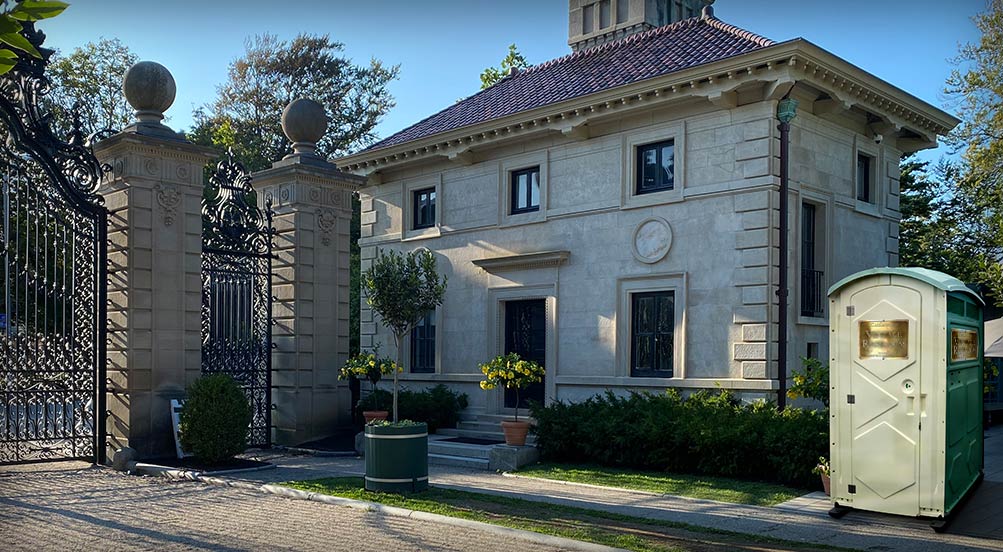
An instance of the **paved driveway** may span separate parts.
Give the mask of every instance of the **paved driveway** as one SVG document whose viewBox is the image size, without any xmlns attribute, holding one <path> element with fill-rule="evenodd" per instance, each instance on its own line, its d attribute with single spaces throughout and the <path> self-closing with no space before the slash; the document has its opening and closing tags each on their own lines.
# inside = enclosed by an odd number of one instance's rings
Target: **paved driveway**
<svg viewBox="0 0 1003 552">
<path fill-rule="evenodd" d="M 81 462 L 40 464 L 0 469 L 0 550 L 41 552 L 52 550 L 344 550 L 363 551 L 436 550 L 478 551 L 517 548 L 521 551 L 544 551 L 552 548 L 469 529 L 392 516 L 384 516 L 355 509 L 287 499 L 239 489 L 127 476 Z"/>
</svg>

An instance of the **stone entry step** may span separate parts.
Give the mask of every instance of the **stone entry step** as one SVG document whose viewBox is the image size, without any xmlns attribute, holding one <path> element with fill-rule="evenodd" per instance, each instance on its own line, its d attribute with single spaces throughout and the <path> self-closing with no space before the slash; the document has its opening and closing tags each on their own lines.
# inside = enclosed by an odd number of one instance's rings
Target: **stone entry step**
<svg viewBox="0 0 1003 552">
<path fill-rule="evenodd" d="M 474 439 L 489 438 L 497 442 L 489 444 L 467 443 L 451 441 L 457 433 L 465 430 L 449 430 L 441 429 L 438 433 L 429 436 L 428 447 L 428 459 L 430 464 L 446 465 L 484 470 L 512 470 L 536 460 L 538 453 L 534 447 L 509 447 L 501 443 L 501 434 L 487 434 L 492 437 L 468 437 Z"/>
</svg>

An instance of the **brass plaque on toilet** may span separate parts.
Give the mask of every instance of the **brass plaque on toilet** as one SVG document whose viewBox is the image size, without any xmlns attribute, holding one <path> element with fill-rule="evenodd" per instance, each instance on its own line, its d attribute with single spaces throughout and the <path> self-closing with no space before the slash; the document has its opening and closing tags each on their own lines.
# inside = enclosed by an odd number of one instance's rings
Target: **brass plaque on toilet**
<svg viewBox="0 0 1003 552">
<path fill-rule="evenodd" d="M 891 320 L 889 321 L 859 321 L 859 358 L 864 359 L 871 358 L 894 359 L 908 359 L 909 339 L 909 320 Z"/>
<path fill-rule="evenodd" d="M 956 329 L 952 329 L 951 334 L 951 361 L 956 362 L 970 360 L 974 360 L 978 358 L 978 333 L 972 330 Z"/>
</svg>

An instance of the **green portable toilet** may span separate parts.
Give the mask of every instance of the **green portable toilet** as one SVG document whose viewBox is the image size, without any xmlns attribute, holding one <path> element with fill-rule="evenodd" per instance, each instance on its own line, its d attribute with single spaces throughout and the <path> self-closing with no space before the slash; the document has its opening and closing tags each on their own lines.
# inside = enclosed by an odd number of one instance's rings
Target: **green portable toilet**
<svg viewBox="0 0 1003 552">
<path fill-rule="evenodd" d="M 850 508 L 944 520 L 983 476 L 982 384 L 983 328 L 981 298 L 957 279 L 943 273 L 919 268 L 875 268 L 851 275 L 830 287 L 830 444 L 832 516 L 838 517 Z"/>
</svg>

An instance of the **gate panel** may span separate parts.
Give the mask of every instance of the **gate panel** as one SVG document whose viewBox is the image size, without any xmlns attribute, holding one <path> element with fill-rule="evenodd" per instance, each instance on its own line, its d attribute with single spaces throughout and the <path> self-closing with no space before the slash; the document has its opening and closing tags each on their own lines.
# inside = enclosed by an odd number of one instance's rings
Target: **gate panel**
<svg viewBox="0 0 1003 552">
<path fill-rule="evenodd" d="M 270 446 L 271 412 L 271 210 L 269 205 L 263 213 L 257 206 L 249 175 L 230 152 L 217 165 L 203 198 L 203 243 L 202 266 L 203 299 L 202 310 L 202 373 L 227 373 L 243 387 L 252 408 L 252 416 L 248 442 L 252 446 Z"/>
<path fill-rule="evenodd" d="M 49 83 L 43 73 L 51 51 L 40 47 L 45 36 L 26 23 L 22 34 L 44 54 L 42 60 L 23 55 L 11 72 L 0 76 L 0 169 L 3 221 L 0 231 L 0 408 L 0 464 L 63 459 L 82 459 L 104 462 L 104 405 L 107 213 L 96 191 L 104 168 L 96 159 L 76 117 L 68 143 L 57 139 L 48 126 L 47 116 L 40 108 Z"/>
</svg>

